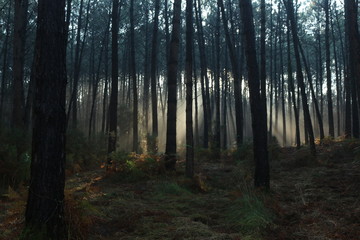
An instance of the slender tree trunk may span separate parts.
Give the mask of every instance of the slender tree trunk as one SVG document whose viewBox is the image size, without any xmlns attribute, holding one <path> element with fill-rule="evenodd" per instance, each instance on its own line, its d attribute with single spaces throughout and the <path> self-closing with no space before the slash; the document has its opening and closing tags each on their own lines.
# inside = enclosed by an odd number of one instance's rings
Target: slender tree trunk
<svg viewBox="0 0 360 240">
<path fill-rule="evenodd" d="M 218 7 L 217 12 L 217 16 L 215 36 L 215 59 L 216 63 L 215 64 L 214 81 L 215 103 L 215 120 L 214 139 L 213 144 L 214 154 L 214 158 L 216 159 L 220 158 L 221 139 L 220 130 L 220 10 Z"/>
<path fill-rule="evenodd" d="M 193 115 L 192 113 L 193 109 L 193 77 L 192 79 L 193 63 L 192 54 L 193 48 L 192 38 L 193 32 L 193 0 L 186 0 L 186 57 L 185 64 L 186 86 L 186 176 L 192 178 L 194 174 L 194 151 L 193 128 L 193 119 L 192 121 Z"/>
<path fill-rule="evenodd" d="M 167 121 L 166 144 L 166 148 L 165 153 L 166 157 L 165 162 L 165 166 L 167 170 L 175 170 L 176 162 L 177 159 L 176 154 L 176 132 L 177 100 L 177 74 L 178 68 L 179 46 L 180 27 L 181 17 L 180 19 L 181 11 L 181 0 L 174 0 L 173 21 L 173 27 L 171 40 L 170 44 L 170 48 L 167 77 L 168 81 L 168 104 Z"/>
<path fill-rule="evenodd" d="M 157 62 L 158 34 L 159 16 L 160 4 L 160 0 L 155 0 L 155 12 L 154 17 L 152 41 L 151 60 L 151 88 L 152 110 L 152 135 L 154 142 L 154 149 L 151 150 L 156 153 L 157 152 L 158 126 L 158 101 L 156 83 L 157 78 L 156 77 Z"/>
<path fill-rule="evenodd" d="M 106 29 L 105 29 L 100 50 L 99 56 L 99 60 L 97 68 L 97 74 L 96 72 L 95 80 L 93 86 L 92 102 L 91 105 L 89 123 L 89 138 L 91 137 L 91 133 L 92 131 L 95 127 L 96 105 L 96 101 L 100 79 L 100 70 L 102 62 L 104 49 L 106 48 L 106 45 L 108 41 L 107 39 L 109 34 L 110 21 L 111 19 L 109 15 L 109 18 Z"/>
<path fill-rule="evenodd" d="M 234 87 L 235 103 L 236 125 L 236 135 L 237 147 L 240 147 L 243 141 L 243 112 L 241 88 L 241 75 L 242 77 L 241 68 L 241 64 L 243 64 L 242 57 L 240 57 L 240 61 L 238 64 L 236 54 L 235 56 L 236 51 L 235 47 L 232 42 L 230 36 L 228 26 L 228 22 L 226 16 L 224 7 L 223 0 L 218 0 L 218 5 L 221 11 L 224 30 L 225 32 L 225 38 L 226 42 L 229 52 L 230 60 L 232 68 L 232 72 L 234 80 Z"/>
<path fill-rule="evenodd" d="M 299 116 L 298 105 L 296 101 L 295 88 L 294 84 L 292 68 L 291 55 L 291 51 L 290 30 L 289 21 L 287 20 L 287 49 L 288 69 L 288 80 L 292 101 L 294 110 L 295 122 L 295 130 L 296 128 L 295 140 L 297 148 L 299 149 L 301 145 L 300 140 L 300 135 Z"/>
<path fill-rule="evenodd" d="M 202 15 L 200 1 L 197 1 L 198 4 L 195 4 L 196 18 L 197 27 L 198 31 L 198 42 L 200 57 L 201 79 L 201 87 L 203 107 L 204 130 L 203 142 L 203 146 L 204 148 L 208 148 L 209 138 L 209 134 L 211 127 L 211 120 L 210 122 L 211 117 L 210 110 L 209 111 L 210 106 L 208 90 L 208 84 L 205 84 L 209 82 L 207 72 L 207 61 L 205 50 L 205 43 L 203 29 L 201 22 L 202 24 L 202 20 L 201 13 Z"/>
<path fill-rule="evenodd" d="M 325 23 L 325 38 L 326 58 L 326 67 L 327 75 L 326 73 L 327 79 L 327 91 L 328 111 L 329 136 L 333 137 L 335 136 L 334 123 L 333 112 L 332 91 L 331 89 L 332 85 L 331 77 L 330 50 L 330 35 L 329 31 L 330 27 L 330 18 L 329 14 L 330 2 L 329 0 L 325 0 L 324 2 L 325 18 L 326 18 Z"/>
<path fill-rule="evenodd" d="M 130 65 L 130 72 L 133 85 L 133 120 L 132 118 L 133 124 L 133 148 L 132 148 L 134 152 L 138 152 L 138 143 L 139 145 L 138 138 L 138 103 L 137 82 L 136 72 L 135 55 L 135 36 L 134 9 L 134 1 L 136 0 L 131 0 L 130 3 L 130 52 L 131 50 L 130 57 L 131 60 Z"/>
<path fill-rule="evenodd" d="M 145 24 L 144 22 L 145 28 L 145 44 L 144 42 L 145 48 L 144 55 L 145 53 L 143 64 L 144 68 L 143 87 L 143 109 L 144 123 L 145 133 L 148 134 L 149 132 L 149 94 L 150 86 L 149 65 L 149 60 L 150 62 L 149 54 L 150 43 L 149 36 L 149 10 L 148 1 L 145 1 Z"/>
<path fill-rule="evenodd" d="M 308 81 L 311 93 L 315 107 L 315 111 L 319 126 L 320 138 L 321 140 L 324 139 L 324 130 L 322 117 L 319 106 L 314 89 L 313 85 L 311 72 L 306 60 L 304 52 L 300 43 L 299 45 L 300 53 L 301 53 L 303 60 L 305 68 L 306 73 L 308 78 Z"/>
<path fill-rule="evenodd" d="M 8 14 L 7 18 L 6 33 L 4 41 L 3 61 L 2 72 L 1 89 L 0 108 L 0 120 L 4 122 L 3 114 L 4 116 L 4 106 L 6 87 L 8 67 L 8 53 L 9 47 L 10 27 L 10 21 L 11 15 L 12 1 L 9 1 Z"/>
<path fill-rule="evenodd" d="M 25 229 L 23 233 L 23 239 L 49 239 L 60 240 L 65 239 L 64 206 L 65 164 L 65 137 L 66 121 L 65 108 L 66 86 L 66 49 L 65 40 L 66 36 L 65 27 L 65 0 L 54 1 L 52 0 L 39 0 L 35 49 L 36 54 L 35 63 L 35 68 L 36 92 L 34 108 L 34 125 L 31 168 L 31 177 L 27 204 L 25 216 Z"/>
<path fill-rule="evenodd" d="M 14 30 L 13 47 L 13 83 L 12 87 L 13 93 L 12 119 L 11 123 L 13 128 L 23 129 L 24 125 L 24 74 L 25 54 L 26 32 L 27 24 L 27 20 L 28 0 L 15 0 Z"/>
<path fill-rule="evenodd" d="M 113 0 L 112 5 L 112 27 L 111 31 L 112 37 L 111 48 L 112 46 L 111 57 L 111 91 L 109 107 L 109 129 L 108 150 L 108 154 L 110 154 L 116 150 L 117 134 L 117 125 L 118 91 L 118 44 L 119 22 L 119 0 Z M 112 164 L 110 157 L 108 160 L 108 165 Z"/>
<path fill-rule="evenodd" d="M 297 26 L 295 20 L 293 2 L 292 0 L 283 0 L 285 1 L 285 5 L 287 8 L 288 15 L 291 25 L 291 29 L 293 37 L 294 46 L 296 63 L 297 67 L 297 77 L 298 83 L 300 87 L 301 93 L 301 98 L 303 107 L 304 115 L 304 120 L 306 127 L 307 132 L 309 137 L 310 149 L 313 155 L 316 155 L 316 151 L 314 137 L 312 124 L 309 109 L 306 93 L 303 74 L 302 70 L 300 57 L 299 50 L 299 40 L 297 30 Z"/>
</svg>

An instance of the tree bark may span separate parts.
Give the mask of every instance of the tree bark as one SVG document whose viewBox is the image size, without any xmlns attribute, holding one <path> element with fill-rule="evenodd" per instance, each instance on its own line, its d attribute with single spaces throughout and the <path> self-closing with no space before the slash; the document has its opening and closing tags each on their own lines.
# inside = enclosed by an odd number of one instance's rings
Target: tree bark
<svg viewBox="0 0 360 240">
<path fill-rule="evenodd" d="M 250 102 L 252 118 L 253 140 L 254 141 L 253 145 L 255 165 L 255 171 L 254 182 L 256 187 L 270 188 L 269 166 L 267 144 L 267 131 L 266 110 L 262 101 L 260 90 L 260 81 L 258 65 L 256 55 L 255 35 L 251 0 L 243 0 L 238 3 L 240 4 L 241 16 L 244 28 L 245 52 L 247 62 L 248 78 L 250 97 Z"/>
<path fill-rule="evenodd" d="M 193 127 L 193 119 L 192 121 L 193 115 L 192 113 L 193 109 L 193 77 L 192 79 L 193 63 L 192 54 L 193 48 L 192 38 L 193 32 L 193 0 L 186 0 L 186 54 L 185 65 L 186 87 L 186 177 L 192 178 L 194 174 L 194 150 Z"/>
<path fill-rule="evenodd" d="M 154 149 L 151 150 L 156 153 L 157 151 L 158 126 L 158 106 L 156 80 L 157 58 L 158 36 L 159 15 L 160 5 L 160 0 L 155 0 L 155 12 L 154 17 L 152 41 L 151 58 L 151 89 L 152 111 L 152 135 L 154 142 Z"/>
<path fill-rule="evenodd" d="M 108 154 L 110 154 L 116 150 L 117 134 L 117 125 L 118 91 L 118 44 L 119 22 L 119 0 L 113 0 L 112 11 L 112 27 L 111 32 L 112 36 L 111 47 L 111 91 L 109 107 L 109 129 L 108 150 Z M 108 165 L 112 164 L 110 157 L 108 160 Z"/>
<path fill-rule="evenodd" d="M 24 128 L 24 73 L 25 51 L 27 20 L 28 0 L 15 0 L 14 30 L 13 47 L 13 95 L 12 118 L 12 128 L 16 129 L 20 129 Z"/>
<path fill-rule="evenodd" d="M 176 133 L 177 99 L 177 74 L 178 68 L 179 46 L 180 27 L 181 17 L 180 19 L 181 11 L 181 0 L 174 0 L 173 21 L 172 20 L 173 27 L 170 45 L 170 51 L 169 56 L 167 77 L 168 81 L 168 102 L 167 121 L 166 144 L 166 148 L 165 153 L 166 157 L 165 162 L 165 166 L 167 170 L 175 170 L 176 162 L 177 159 L 176 154 Z"/>
<path fill-rule="evenodd" d="M 31 177 L 27 204 L 25 216 L 26 225 L 23 235 L 23 239 L 65 239 L 64 210 L 65 156 L 65 136 L 66 122 L 65 107 L 66 85 L 66 49 L 65 40 L 66 36 L 65 25 L 65 0 L 54 1 L 52 0 L 38 0 L 38 12 L 35 51 L 36 51 L 35 66 L 36 95 L 34 105 L 34 124 L 31 169 Z"/>
</svg>

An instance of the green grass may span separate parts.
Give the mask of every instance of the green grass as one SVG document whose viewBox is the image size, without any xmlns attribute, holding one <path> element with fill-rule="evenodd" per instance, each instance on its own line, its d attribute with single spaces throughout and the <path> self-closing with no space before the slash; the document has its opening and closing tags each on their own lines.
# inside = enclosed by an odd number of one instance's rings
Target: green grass
<svg viewBox="0 0 360 240">
<path fill-rule="evenodd" d="M 263 231 L 268 225 L 272 224 L 275 219 L 275 216 L 270 209 L 265 206 L 264 201 L 266 197 L 265 195 L 260 195 L 253 190 L 248 187 L 242 189 L 243 194 L 237 199 L 236 199 L 225 213 L 225 216 L 228 227 L 232 230 L 240 232 L 251 239 L 261 239 L 258 233 Z"/>
</svg>

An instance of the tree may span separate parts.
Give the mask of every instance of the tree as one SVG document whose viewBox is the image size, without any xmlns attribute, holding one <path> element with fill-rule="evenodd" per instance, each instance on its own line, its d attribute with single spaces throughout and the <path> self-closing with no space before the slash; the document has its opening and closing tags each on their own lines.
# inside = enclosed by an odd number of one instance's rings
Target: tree
<svg viewBox="0 0 360 240">
<path fill-rule="evenodd" d="M 261 102 L 264 98 L 261 97 L 260 90 L 260 81 L 258 65 L 257 61 L 254 25 L 253 20 L 252 5 L 250 0 L 240 0 L 239 2 L 241 13 L 241 17 L 244 30 L 244 34 L 245 52 L 247 64 L 248 78 L 250 97 L 250 102 L 252 119 L 253 139 L 253 145 L 255 165 L 255 171 L 254 182 L 256 187 L 260 187 L 269 188 L 270 186 L 269 166 L 267 144 L 267 130 L 266 111 L 265 104 Z"/>
<path fill-rule="evenodd" d="M 13 59 L 13 104 L 12 119 L 11 123 L 13 128 L 24 128 L 24 86 L 23 88 L 24 75 L 25 50 L 26 34 L 27 20 L 28 0 L 15 0 L 14 30 Z"/>
<path fill-rule="evenodd" d="M 119 21 L 119 0 L 113 0 L 112 11 L 112 27 L 111 31 L 112 35 L 112 40 L 111 47 L 112 45 L 111 57 L 112 61 L 111 62 L 111 91 L 109 107 L 109 128 L 108 151 L 108 155 L 116 150 L 117 132 L 117 119 L 118 97 L 118 43 Z M 108 164 L 111 164 L 111 161 L 108 161 Z"/>
<path fill-rule="evenodd" d="M 155 142 L 153 143 L 155 144 L 154 149 L 151 150 L 155 152 L 157 151 L 158 124 L 158 115 L 157 111 L 158 111 L 157 105 L 158 105 L 157 97 L 156 76 L 157 60 L 158 30 L 159 18 L 160 0 L 155 0 L 155 10 L 153 28 L 152 42 L 151 57 L 151 77 L 150 75 L 151 81 L 151 88 L 152 110 L 152 134 Z"/>
<path fill-rule="evenodd" d="M 136 70 L 135 57 L 135 35 L 134 31 L 135 27 L 134 20 L 134 0 L 131 0 L 130 3 L 130 56 L 130 60 L 131 58 L 130 67 L 130 73 L 132 81 L 133 93 L 133 151 L 136 152 L 138 151 L 138 105 L 137 84 Z"/>
<path fill-rule="evenodd" d="M 170 44 L 170 49 L 167 74 L 168 84 L 168 102 L 167 121 L 166 144 L 166 148 L 165 153 L 166 157 L 165 162 L 165 166 L 167 170 L 175 170 L 176 162 L 176 127 L 177 105 L 177 75 L 178 67 L 179 45 L 180 26 L 181 18 L 180 20 L 181 10 L 181 0 L 174 0 L 173 20 L 172 22 L 173 26 L 172 33 Z"/>
<path fill-rule="evenodd" d="M 25 216 L 26 225 L 23 239 L 65 239 L 64 216 L 65 153 L 65 134 L 66 124 L 65 107 L 66 85 L 66 51 L 65 40 L 66 36 L 65 27 L 65 0 L 54 1 L 52 0 L 39 0 L 35 49 L 35 70 L 36 92 L 34 104 L 33 132 L 32 145 L 31 178 Z"/>
<path fill-rule="evenodd" d="M 328 114 L 329 134 L 332 138 L 333 137 L 335 136 L 334 123 L 333 112 L 332 91 L 331 89 L 332 85 L 331 77 L 330 50 L 330 35 L 329 31 L 330 27 L 330 16 L 329 14 L 330 2 L 329 0 L 325 0 L 324 2 L 325 20 L 326 18 L 325 25 L 325 38 L 326 58 L 326 68 L 327 86 L 327 90 L 328 110 Z"/>
<path fill-rule="evenodd" d="M 313 155 L 316 155 L 315 141 L 314 136 L 312 124 L 310 114 L 307 98 L 305 86 L 304 82 L 304 78 L 302 70 L 301 63 L 299 47 L 300 42 L 299 40 L 297 28 L 297 24 L 295 20 L 294 11 L 293 0 L 284 0 L 285 5 L 287 9 L 288 18 L 290 22 L 291 26 L 291 30 L 293 38 L 294 47 L 296 64 L 296 74 L 298 82 L 301 92 L 301 98 L 303 107 L 305 127 L 309 137 L 310 148 Z"/>
<path fill-rule="evenodd" d="M 192 57 L 193 53 L 192 54 L 193 48 L 192 40 L 193 30 L 193 0 L 186 0 L 186 62 L 185 66 L 186 84 L 186 177 L 193 177 L 194 173 L 194 150 L 193 127 L 193 117 L 192 113 L 193 109 L 193 82 L 192 75 L 193 61 Z"/>
</svg>

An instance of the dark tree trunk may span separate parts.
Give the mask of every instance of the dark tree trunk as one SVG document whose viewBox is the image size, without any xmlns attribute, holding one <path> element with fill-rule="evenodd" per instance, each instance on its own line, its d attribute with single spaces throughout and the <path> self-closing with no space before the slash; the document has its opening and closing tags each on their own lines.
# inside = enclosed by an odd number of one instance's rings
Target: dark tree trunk
<svg viewBox="0 0 360 240">
<path fill-rule="evenodd" d="M 23 239 L 65 239 L 64 214 L 64 195 L 65 173 L 65 136 L 66 122 L 65 107 L 66 85 L 66 49 L 65 40 L 66 36 L 65 27 L 65 0 L 54 1 L 52 0 L 38 0 L 38 12 L 35 51 L 36 52 L 35 65 L 35 70 L 36 92 L 34 104 L 34 126 L 32 148 L 31 177 L 25 217 L 26 225 L 23 235 Z"/>
<path fill-rule="evenodd" d="M 97 72 L 94 81 L 93 85 L 93 89 L 90 113 L 89 122 L 89 139 L 91 136 L 91 134 L 95 128 L 96 122 L 95 123 L 96 109 L 96 101 L 100 79 L 100 73 L 103 56 L 104 48 L 105 50 L 108 41 L 107 39 L 109 35 L 109 30 L 111 18 L 109 15 L 109 19 L 106 28 L 104 32 L 104 36 L 103 37 L 99 55 L 99 60 L 97 68 Z"/>
<path fill-rule="evenodd" d="M 310 149 L 313 155 L 316 155 L 316 151 L 312 124 L 310 114 L 307 98 L 305 86 L 304 82 L 304 78 L 301 65 L 301 62 L 299 50 L 299 40 L 297 30 L 297 25 L 295 20 L 293 2 L 292 0 L 284 0 L 285 2 L 285 6 L 287 7 L 288 17 L 291 24 L 291 30 L 293 37 L 294 46 L 296 63 L 297 67 L 297 78 L 298 82 L 301 92 L 301 97 L 304 114 L 304 121 L 306 126 L 306 130 L 308 134 L 309 138 Z"/>
<path fill-rule="evenodd" d="M 329 10 L 330 6 L 330 2 L 329 0 L 325 0 L 324 2 L 325 18 L 325 38 L 326 58 L 326 69 L 327 75 L 326 73 L 327 79 L 327 91 L 328 111 L 329 136 L 333 137 L 335 136 L 334 123 L 333 112 L 332 91 L 331 89 L 332 85 L 331 77 L 330 50 L 330 32 L 329 34 L 330 19 Z"/>
<path fill-rule="evenodd" d="M 155 3 L 155 10 L 153 28 L 152 42 L 151 57 L 151 89 L 152 111 L 152 135 L 154 142 L 154 149 L 152 149 L 153 152 L 157 152 L 157 148 L 158 128 L 158 107 L 156 81 L 157 58 L 158 36 L 159 15 L 160 5 L 160 0 L 156 0 Z"/>
<path fill-rule="evenodd" d="M 296 128 L 295 140 L 297 148 L 299 149 L 301 145 L 300 140 L 300 134 L 299 117 L 299 113 L 298 108 L 299 106 L 296 101 L 295 90 L 292 68 L 291 55 L 291 51 L 290 30 L 289 21 L 287 21 L 287 49 L 288 69 L 288 82 L 290 91 L 294 110 L 295 122 L 295 130 Z"/>
<path fill-rule="evenodd" d="M 193 53 L 192 54 L 193 48 L 192 38 L 193 32 L 193 0 L 186 0 L 186 55 L 185 64 L 186 86 L 186 176 L 192 178 L 194 174 L 194 151 L 193 128 L 193 119 L 192 121 L 193 115 L 192 113 L 193 109 L 193 80 L 192 75 L 193 61 L 192 57 Z"/>
<path fill-rule="evenodd" d="M 347 33 L 349 60 L 348 59 L 349 69 L 349 76 L 351 89 L 352 111 L 352 129 L 353 137 L 359 138 L 359 124 L 358 107 L 360 96 L 359 90 L 360 68 L 360 58 L 359 33 L 357 19 L 357 10 L 358 8 L 355 0 L 349 0 L 345 2 L 345 17 Z"/>
<path fill-rule="evenodd" d="M 265 104 L 262 103 L 262 98 L 260 92 L 260 80 L 257 60 L 256 55 L 255 35 L 252 10 L 252 5 L 250 0 L 242 0 L 240 3 L 241 16 L 244 28 L 245 44 L 245 53 L 247 62 L 248 78 L 250 97 L 250 102 L 252 118 L 252 123 L 254 147 L 255 173 L 254 182 L 256 187 L 260 187 L 269 188 L 270 186 L 269 166 L 267 144 L 267 132 L 266 109 L 264 108 Z"/>
<path fill-rule="evenodd" d="M 205 49 L 205 42 L 202 24 L 201 9 L 201 5 L 199 1 L 195 5 L 196 17 L 196 21 L 198 32 L 198 44 L 200 56 L 200 64 L 201 74 L 200 78 L 202 98 L 203 108 L 204 130 L 203 142 L 203 146 L 204 148 L 208 148 L 209 138 L 209 132 L 211 127 L 210 114 L 209 107 L 210 109 L 210 103 L 208 100 L 208 87 L 207 89 L 205 85 L 209 82 L 207 72 L 207 65 Z"/>
<path fill-rule="evenodd" d="M 170 45 L 170 51 L 169 56 L 167 77 L 168 81 L 168 102 L 167 121 L 166 144 L 166 148 L 165 153 L 166 157 L 165 162 L 165 166 L 167 170 L 175 170 L 176 162 L 176 132 L 177 100 L 177 74 L 178 68 L 179 46 L 180 27 L 181 17 L 180 19 L 181 11 L 181 0 L 174 0 L 173 21 L 173 27 L 171 40 Z"/>
<path fill-rule="evenodd" d="M 119 21 L 119 0 L 113 0 L 112 13 L 112 27 L 111 31 L 112 37 L 111 50 L 111 90 L 109 108 L 109 129 L 108 150 L 109 155 L 116 150 L 117 134 L 117 119 L 118 97 L 118 43 Z M 110 166 L 112 163 L 110 157 L 108 163 Z"/>
<path fill-rule="evenodd" d="M 236 135 L 237 147 L 239 148 L 243 141 L 243 112 L 241 88 L 241 77 L 242 75 L 241 70 L 241 66 L 243 63 L 242 59 L 240 59 L 240 62 L 237 62 L 236 51 L 235 47 L 232 42 L 230 36 L 228 26 L 228 22 L 226 16 L 224 7 L 223 0 L 218 0 L 218 5 L 221 11 L 224 30 L 225 32 L 225 38 L 227 46 L 229 51 L 228 51 L 232 68 L 232 72 L 234 80 L 234 87 L 235 103 L 236 125 Z"/>
<path fill-rule="evenodd" d="M 315 111 L 319 126 L 320 138 L 321 140 L 324 139 L 324 130 L 322 117 L 319 106 L 314 89 L 313 85 L 311 72 L 309 67 L 301 44 L 299 44 L 300 53 L 301 53 L 303 60 L 306 73 L 307 77 L 308 77 L 308 81 L 312 98 L 315 106 Z"/>
<path fill-rule="evenodd" d="M 132 118 L 133 124 L 133 146 L 132 148 L 134 152 L 138 152 L 138 103 L 137 82 L 136 72 L 135 55 L 135 33 L 134 12 L 134 1 L 136 0 L 131 0 L 130 3 L 130 57 L 131 60 L 130 65 L 130 72 L 132 81 L 133 93 L 133 120 Z"/>
<path fill-rule="evenodd" d="M 145 47 L 144 54 L 143 68 L 144 73 L 143 82 L 143 109 L 144 123 L 145 133 L 148 134 L 149 132 L 149 94 L 150 86 L 149 65 L 149 60 L 150 62 L 149 54 L 150 43 L 149 36 L 149 10 L 148 1 L 145 1 L 145 24 L 144 22 L 145 28 L 145 38 L 144 49 Z"/>
<path fill-rule="evenodd" d="M 216 30 L 215 33 L 215 57 L 214 55 L 215 60 L 214 81 L 215 104 L 215 122 L 213 146 L 212 146 L 214 150 L 214 158 L 219 160 L 220 156 L 220 146 L 221 142 L 220 125 L 220 20 L 220 10 L 218 7 L 217 12 Z"/>
<path fill-rule="evenodd" d="M 1 88 L 0 107 L 0 120 L 2 121 L 6 120 L 3 118 L 4 112 L 4 106 L 5 96 L 7 81 L 7 74 L 9 66 L 8 65 L 8 53 L 9 47 L 10 27 L 10 21 L 11 15 L 12 1 L 9 1 L 8 14 L 7 18 L 6 33 L 3 45 L 4 49 L 3 50 L 3 62 L 2 71 Z"/>
<path fill-rule="evenodd" d="M 78 87 L 79 83 L 83 52 L 84 47 L 88 28 L 89 17 L 90 5 L 90 0 L 88 0 L 86 12 L 86 21 L 83 35 L 83 39 L 81 41 L 82 19 L 83 0 L 81 0 L 80 5 L 79 13 L 78 24 L 76 39 L 75 53 L 74 68 L 73 87 L 69 103 L 69 106 L 67 116 L 68 120 L 70 117 L 70 111 L 72 111 L 72 128 L 75 129 L 77 128 L 78 114 L 78 109 L 77 105 L 78 97 Z"/>
<path fill-rule="evenodd" d="M 12 88 L 13 92 L 12 121 L 11 120 L 12 126 L 14 128 L 22 129 L 24 126 L 24 73 L 25 51 L 27 20 L 28 0 L 15 0 L 14 30 L 13 53 L 13 83 Z"/>
</svg>

